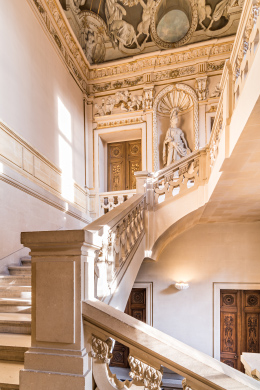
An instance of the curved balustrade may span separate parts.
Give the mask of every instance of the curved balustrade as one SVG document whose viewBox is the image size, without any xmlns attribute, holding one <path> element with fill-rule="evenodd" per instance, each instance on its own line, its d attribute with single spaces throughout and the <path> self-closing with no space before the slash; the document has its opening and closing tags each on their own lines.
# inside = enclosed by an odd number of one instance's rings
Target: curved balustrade
<svg viewBox="0 0 260 390">
<path fill-rule="evenodd" d="M 99 193 L 99 215 L 101 216 L 112 210 L 129 199 L 135 194 L 136 194 L 136 190 L 135 189 L 133 190 L 118 191 L 110 192 Z"/>
</svg>

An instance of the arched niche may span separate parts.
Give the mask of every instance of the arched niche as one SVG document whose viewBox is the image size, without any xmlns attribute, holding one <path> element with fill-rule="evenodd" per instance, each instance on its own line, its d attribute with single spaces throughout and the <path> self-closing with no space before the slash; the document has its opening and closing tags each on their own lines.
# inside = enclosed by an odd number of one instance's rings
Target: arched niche
<svg viewBox="0 0 260 390">
<path fill-rule="evenodd" d="M 161 114 L 170 116 L 170 112 L 174 107 L 178 107 L 180 109 L 180 113 L 184 113 L 190 111 L 188 110 L 193 110 L 193 145 L 190 145 L 191 151 L 198 150 L 199 146 L 199 128 L 198 111 L 199 113 L 198 100 L 197 95 L 193 88 L 183 83 L 175 83 L 167 86 L 161 90 L 155 98 L 154 102 L 153 113 L 153 167 L 154 171 L 160 170 L 159 159 L 158 120 L 158 114 Z"/>
</svg>

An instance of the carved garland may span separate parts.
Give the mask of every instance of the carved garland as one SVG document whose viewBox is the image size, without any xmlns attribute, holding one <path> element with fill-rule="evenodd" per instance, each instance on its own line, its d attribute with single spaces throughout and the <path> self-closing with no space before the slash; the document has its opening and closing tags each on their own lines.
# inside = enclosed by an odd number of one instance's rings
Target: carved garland
<svg viewBox="0 0 260 390">
<path fill-rule="evenodd" d="M 194 114 L 193 113 L 194 121 L 194 151 L 199 149 L 199 114 L 198 100 L 196 92 L 189 86 L 185 84 L 181 83 L 177 83 L 168 86 L 159 92 L 154 101 L 153 124 L 153 167 L 154 171 L 159 170 L 159 159 L 158 138 L 157 113 L 159 104 L 163 97 L 168 93 L 176 89 L 185 92 L 190 95 L 193 102 L 193 106 Z"/>
</svg>

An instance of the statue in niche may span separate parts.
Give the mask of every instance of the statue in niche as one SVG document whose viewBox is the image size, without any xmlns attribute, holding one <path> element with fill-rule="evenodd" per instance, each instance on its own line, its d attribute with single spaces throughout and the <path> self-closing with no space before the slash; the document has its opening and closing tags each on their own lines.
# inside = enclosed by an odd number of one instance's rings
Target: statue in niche
<svg viewBox="0 0 260 390">
<path fill-rule="evenodd" d="M 108 28 L 113 46 L 115 49 L 118 45 L 120 49 L 120 42 L 123 46 L 130 47 L 135 43 L 140 50 L 140 46 L 137 40 L 135 30 L 133 26 L 127 22 L 123 20 L 123 16 L 125 16 L 126 12 L 125 8 L 121 5 L 117 3 L 117 0 L 106 0 L 105 7 L 105 11 L 107 22 Z"/>
<path fill-rule="evenodd" d="M 174 162 L 184 157 L 192 151 L 189 148 L 183 132 L 179 127 L 178 129 L 179 115 L 178 116 L 179 108 L 175 108 L 171 111 L 170 120 L 170 126 L 167 131 L 165 139 L 163 145 L 163 162 L 164 166 L 168 166 Z"/>
</svg>

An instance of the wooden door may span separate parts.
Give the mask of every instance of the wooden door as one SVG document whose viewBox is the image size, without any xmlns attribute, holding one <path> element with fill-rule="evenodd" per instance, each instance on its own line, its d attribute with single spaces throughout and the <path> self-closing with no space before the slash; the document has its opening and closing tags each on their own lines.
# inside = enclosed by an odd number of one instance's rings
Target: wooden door
<svg viewBox="0 0 260 390">
<path fill-rule="evenodd" d="M 146 288 L 133 288 L 131 292 L 125 309 L 125 313 L 141 321 L 146 322 Z M 110 366 L 128 368 L 129 366 L 128 364 L 129 348 L 118 342 L 116 342 L 113 351 L 113 356 L 110 363 Z"/>
<path fill-rule="evenodd" d="M 240 360 L 240 355 L 244 352 L 251 352 L 260 353 L 260 347 L 259 329 L 260 323 L 260 291 L 246 290 L 221 290 L 220 294 L 221 294 L 220 300 L 221 304 L 221 319 L 221 361 L 243 372 L 243 366 Z"/>
<path fill-rule="evenodd" d="M 108 191 L 121 191 L 136 188 L 136 178 L 135 180 L 134 172 L 142 170 L 141 155 L 141 140 L 133 140 L 135 141 L 120 142 L 108 144 Z"/>
</svg>

